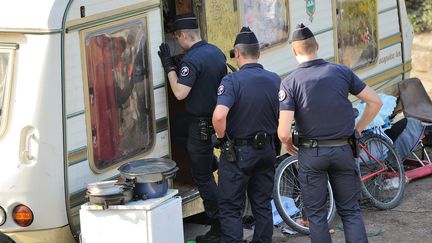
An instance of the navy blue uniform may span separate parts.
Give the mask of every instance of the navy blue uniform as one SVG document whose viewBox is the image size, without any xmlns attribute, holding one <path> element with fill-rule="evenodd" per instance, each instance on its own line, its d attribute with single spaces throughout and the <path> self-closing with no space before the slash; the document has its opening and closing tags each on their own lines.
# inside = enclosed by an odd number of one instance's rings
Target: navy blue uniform
<svg viewBox="0 0 432 243">
<path fill-rule="evenodd" d="M 274 165 L 276 156 L 273 140 L 268 140 L 262 150 L 254 149 L 250 143 L 236 144 L 237 161 L 233 163 L 227 161 L 224 154 L 221 155 L 219 167 L 219 207 L 222 232 L 221 242 L 225 243 L 232 242 L 242 242 L 243 233 L 241 212 L 244 206 L 245 198 L 245 192 L 247 191 L 256 221 L 253 242 L 271 243 L 273 229 L 271 205 L 274 175 Z M 226 132 L 229 138 L 235 141 L 251 141 L 257 132 L 263 132 L 275 136 L 277 128 L 279 106 L 277 96 L 281 80 L 277 74 L 264 70 L 261 64 L 244 64 L 239 71 L 226 76 L 222 81 L 218 91 L 218 97 L 217 104 L 230 108 L 227 119 Z"/>
<path fill-rule="evenodd" d="M 226 59 L 221 50 L 203 40 L 194 44 L 181 61 L 179 68 L 178 83 L 191 87 L 190 92 L 185 100 L 186 111 L 191 118 L 188 133 L 187 149 L 191 159 L 192 178 L 196 183 L 203 201 L 206 214 L 212 219 L 218 219 L 218 213 L 217 187 L 213 175 L 214 167 L 216 160 L 210 140 L 206 141 L 200 140 L 200 136 L 198 124 L 198 118 L 203 119 L 211 124 L 211 116 L 216 104 L 217 94 L 218 87 L 222 79 L 226 74 Z"/>
<path fill-rule="evenodd" d="M 348 99 L 349 94 L 357 95 L 367 86 L 347 66 L 329 63 L 321 59 L 302 63 L 295 71 L 282 81 L 279 97 L 281 110 L 287 110 L 294 111 L 297 130 L 301 138 L 324 140 L 344 139 L 350 137 L 354 131 L 354 121 L 355 115 L 351 103 Z M 331 182 L 338 212 L 342 219 L 345 231 L 346 242 L 368 242 L 359 206 L 360 192 L 361 186 L 357 168 L 350 145 L 310 148 L 300 146 L 298 155 L 300 166 L 299 175 L 302 196 L 310 226 L 312 242 L 331 242 L 326 218 L 327 214 L 326 206 L 327 180 Z"/>
<path fill-rule="evenodd" d="M 196 117 L 211 117 L 216 104 L 218 87 L 223 77 L 227 74 L 226 63 L 226 58 L 220 49 L 213 45 L 208 43 L 204 40 L 194 44 L 181 61 L 179 67 L 179 75 L 178 83 L 191 87 L 191 90 L 185 100 L 186 104 L 186 112 L 190 115 Z"/>
</svg>

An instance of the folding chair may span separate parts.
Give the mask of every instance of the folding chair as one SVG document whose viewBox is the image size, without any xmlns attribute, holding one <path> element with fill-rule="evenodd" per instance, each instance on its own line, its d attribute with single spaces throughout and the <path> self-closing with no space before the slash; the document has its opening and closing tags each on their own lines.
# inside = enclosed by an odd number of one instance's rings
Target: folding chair
<svg viewBox="0 0 432 243">
<path fill-rule="evenodd" d="M 420 121 L 425 125 L 432 125 L 432 101 L 418 78 L 411 78 L 400 81 L 398 85 L 400 98 L 403 112 L 405 117 L 409 117 L 414 118 Z M 432 164 L 426 148 L 421 138 L 417 146 L 421 146 L 422 158 L 421 160 L 413 150 L 412 154 L 416 159 L 408 159 L 404 161 L 404 165 L 410 165 L 418 168 L 416 168 L 404 171 L 407 178 L 406 182 L 432 174 Z"/>
</svg>

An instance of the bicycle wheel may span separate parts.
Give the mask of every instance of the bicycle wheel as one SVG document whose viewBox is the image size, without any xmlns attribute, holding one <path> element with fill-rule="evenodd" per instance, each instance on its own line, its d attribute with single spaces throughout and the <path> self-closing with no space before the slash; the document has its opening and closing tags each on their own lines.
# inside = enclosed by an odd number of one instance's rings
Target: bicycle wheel
<svg viewBox="0 0 432 243">
<path fill-rule="evenodd" d="M 393 145 L 388 142 L 385 138 L 379 135 L 371 133 L 367 133 L 361 138 L 359 143 L 360 149 L 359 158 L 357 158 L 357 163 L 359 170 L 362 183 L 362 190 L 363 194 L 369 201 L 372 205 L 379 209 L 391 209 L 399 205 L 403 197 L 405 186 L 405 177 L 403 165 Z"/>
<path fill-rule="evenodd" d="M 276 170 L 274 190 L 273 196 L 275 205 L 279 214 L 286 224 L 298 232 L 304 234 L 309 234 L 309 228 L 307 224 L 307 220 L 304 209 L 300 191 L 300 182 L 298 178 L 298 173 L 299 165 L 297 156 L 291 156 L 282 161 Z M 327 220 L 330 224 L 334 218 L 336 210 L 332 189 L 328 181 L 328 203 L 327 201 L 328 207 Z"/>
</svg>

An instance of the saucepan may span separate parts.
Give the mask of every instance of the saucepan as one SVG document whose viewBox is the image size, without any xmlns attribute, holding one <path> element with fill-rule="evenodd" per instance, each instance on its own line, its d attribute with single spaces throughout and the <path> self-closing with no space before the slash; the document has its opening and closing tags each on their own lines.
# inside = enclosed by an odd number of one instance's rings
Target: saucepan
<svg viewBox="0 0 432 243">
<path fill-rule="evenodd" d="M 178 170 L 175 162 L 169 159 L 163 158 L 150 158 L 148 159 L 144 159 L 132 161 L 119 167 L 121 177 L 127 180 L 132 180 L 135 184 L 134 188 L 134 192 L 135 196 L 145 199 L 146 198 L 155 198 L 160 197 L 165 195 L 168 189 L 168 179 L 173 178 Z"/>
</svg>

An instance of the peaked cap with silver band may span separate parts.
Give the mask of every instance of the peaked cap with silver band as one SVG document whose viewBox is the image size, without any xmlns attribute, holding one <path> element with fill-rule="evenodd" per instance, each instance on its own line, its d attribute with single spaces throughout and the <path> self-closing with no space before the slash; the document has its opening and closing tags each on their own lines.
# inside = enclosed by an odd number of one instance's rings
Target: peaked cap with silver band
<svg viewBox="0 0 432 243">
<path fill-rule="evenodd" d="M 193 13 L 189 13 L 191 14 L 178 15 L 175 17 L 174 26 L 174 31 L 182 30 L 187 29 L 198 29 L 198 26 L 197 19 Z"/>
</svg>

